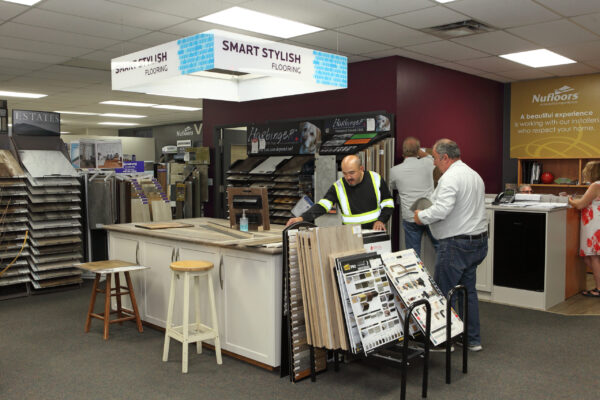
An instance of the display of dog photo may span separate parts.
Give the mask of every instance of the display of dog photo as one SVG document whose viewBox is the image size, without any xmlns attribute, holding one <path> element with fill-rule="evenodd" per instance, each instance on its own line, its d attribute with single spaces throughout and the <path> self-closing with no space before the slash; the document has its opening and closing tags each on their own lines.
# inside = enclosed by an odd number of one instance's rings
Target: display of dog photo
<svg viewBox="0 0 600 400">
<path fill-rule="evenodd" d="M 413 249 L 409 249 L 393 253 L 384 254 L 382 258 L 388 276 L 400 301 L 399 310 L 403 320 L 407 317 L 406 309 L 419 300 L 424 299 L 428 300 L 431 306 L 431 343 L 436 346 L 446 342 L 446 299 L 425 268 L 422 262 Z M 426 307 L 422 305 L 415 308 L 413 315 L 419 330 L 424 333 L 426 329 Z M 456 312 L 452 308 L 451 325 L 451 338 L 463 333 L 463 323 Z M 414 334 L 412 326 L 409 333 Z"/>
<path fill-rule="evenodd" d="M 336 267 L 337 279 L 345 317 L 347 333 L 351 347 L 351 351 L 355 354 L 362 352 L 366 355 L 387 344 L 400 339 L 403 335 L 401 320 L 394 303 L 394 297 L 384 267 L 381 257 L 376 253 L 367 253 L 336 258 Z"/>
</svg>

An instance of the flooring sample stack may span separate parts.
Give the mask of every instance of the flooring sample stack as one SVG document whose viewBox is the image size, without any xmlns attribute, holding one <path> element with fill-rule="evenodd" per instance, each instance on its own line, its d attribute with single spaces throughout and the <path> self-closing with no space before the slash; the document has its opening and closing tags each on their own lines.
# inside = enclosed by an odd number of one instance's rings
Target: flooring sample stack
<svg viewBox="0 0 600 400">
<path fill-rule="evenodd" d="M 0 150 L 0 271 L 4 269 L 8 264 L 15 260 L 11 267 L 0 277 L 0 297 L 11 297 L 19 295 L 27 295 L 29 290 L 28 285 L 30 279 L 27 258 L 29 254 L 29 247 L 26 242 L 23 251 L 19 254 L 25 238 L 25 234 L 27 230 L 28 212 L 27 206 L 28 202 L 24 171 L 9 150 Z"/>
<path fill-rule="evenodd" d="M 403 321 L 406 317 L 406 311 L 412 304 L 421 299 L 427 299 L 431 306 L 431 343 L 436 346 L 446 342 L 446 300 L 442 293 L 413 249 L 409 249 L 393 253 L 384 254 L 382 257 L 389 280 L 395 290 L 398 310 Z M 416 330 L 424 334 L 426 330 L 426 307 L 422 305 L 415 308 L 413 313 L 415 322 L 411 322 L 410 333 L 414 336 Z M 451 338 L 463 333 L 463 323 L 455 311 L 451 308 Z"/>
<path fill-rule="evenodd" d="M 29 204 L 29 235 L 30 255 L 28 259 L 33 289 L 41 289 L 82 283 L 81 270 L 73 266 L 82 261 L 81 200 L 81 189 L 77 173 L 61 151 L 19 150 L 21 160 L 27 171 L 27 188 Z"/>
<path fill-rule="evenodd" d="M 289 373 L 292 381 L 296 382 L 310 375 L 310 352 L 307 340 L 307 333 L 301 284 L 298 255 L 297 234 L 299 230 L 288 230 L 288 261 L 286 274 L 288 275 L 285 300 L 287 307 L 288 319 L 289 323 L 288 330 Z M 315 368 L 316 372 L 320 372 L 326 368 L 326 359 L 327 353 L 325 349 L 315 349 Z"/>
<path fill-rule="evenodd" d="M 297 235 L 298 259 L 307 335 L 307 343 L 320 348 L 349 350 L 349 345 L 346 337 L 342 311 L 334 273 L 329 255 L 350 251 L 358 252 L 363 251 L 363 244 L 361 227 L 348 225 L 322 228 L 314 228 L 304 231 L 299 231 Z"/>
</svg>

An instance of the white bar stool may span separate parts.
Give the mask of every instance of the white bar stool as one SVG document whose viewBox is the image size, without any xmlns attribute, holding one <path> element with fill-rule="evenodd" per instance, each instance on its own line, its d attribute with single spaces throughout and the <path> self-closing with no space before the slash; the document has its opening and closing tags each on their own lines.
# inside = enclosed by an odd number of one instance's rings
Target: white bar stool
<svg viewBox="0 0 600 400">
<path fill-rule="evenodd" d="M 214 339 L 217 364 L 222 364 L 221 350 L 216 309 L 211 271 L 213 267 L 213 263 L 205 261 L 194 261 L 184 260 L 173 262 L 170 266 L 172 273 L 163 354 L 163 362 L 168 361 L 169 343 L 171 338 L 182 342 L 182 373 L 188 373 L 188 344 L 196 342 L 197 355 L 202 353 L 202 341 Z M 212 317 L 212 327 L 202 324 L 200 320 L 200 277 L 207 277 L 208 292 Z M 183 307 L 183 326 L 172 326 L 175 292 L 175 282 L 182 274 L 184 280 Z M 189 291 L 190 277 L 194 278 L 195 315 L 196 323 L 189 324 Z"/>
</svg>

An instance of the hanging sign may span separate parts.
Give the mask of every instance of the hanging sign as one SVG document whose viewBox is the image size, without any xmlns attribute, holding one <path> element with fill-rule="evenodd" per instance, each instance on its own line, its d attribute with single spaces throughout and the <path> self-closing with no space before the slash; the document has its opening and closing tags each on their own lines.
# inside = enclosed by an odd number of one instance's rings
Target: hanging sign
<svg viewBox="0 0 600 400">
<path fill-rule="evenodd" d="M 233 101 L 243 101 L 347 88 L 347 57 L 218 30 L 212 30 L 114 59 L 111 64 L 112 89 L 189 98 L 204 98 Z"/>
<path fill-rule="evenodd" d="M 600 75 L 596 74 L 512 83 L 511 88 L 510 154 L 510 158 L 574 158 L 597 157 L 600 152 Z"/>
<path fill-rule="evenodd" d="M 24 110 L 17 110 L 13 109 L 12 114 L 12 131 L 13 135 L 32 136 L 60 136 L 60 114 L 53 112 L 34 111 Z"/>
<path fill-rule="evenodd" d="M 322 145 L 319 154 L 352 154 L 376 140 L 389 135 L 392 129 L 392 116 L 388 114 L 369 114 L 355 116 L 337 117 L 325 120 L 324 137 Z"/>
<path fill-rule="evenodd" d="M 321 132 L 320 121 L 304 121 L 300 122 L 287 122 L 270 124 L 254 125 L 249 126 L 247 130 L 247 146 L 249 155 L 255 155 L 262 154 L 266 155 L 285 154 L 313 154 L 317 153 L 322 141 L 321 136 Z"/>
</svg>

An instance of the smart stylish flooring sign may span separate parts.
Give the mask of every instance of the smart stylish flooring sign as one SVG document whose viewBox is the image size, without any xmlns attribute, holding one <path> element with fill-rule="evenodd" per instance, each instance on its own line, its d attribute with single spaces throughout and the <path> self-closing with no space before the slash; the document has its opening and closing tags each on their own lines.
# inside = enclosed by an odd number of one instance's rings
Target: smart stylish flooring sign
<svg viewBox="0 0 600 400">
<path fill-rule="evenodd" d="M 547 79 L 513 83 L 511 87 L 510 158 L 572 158 L 597 157 L 600 152 L 600 74 Z"/>
</svg>

